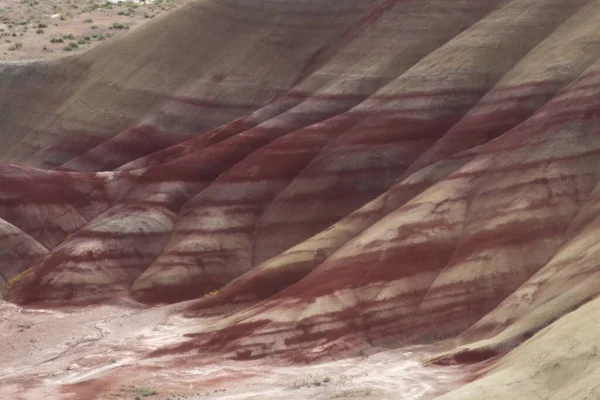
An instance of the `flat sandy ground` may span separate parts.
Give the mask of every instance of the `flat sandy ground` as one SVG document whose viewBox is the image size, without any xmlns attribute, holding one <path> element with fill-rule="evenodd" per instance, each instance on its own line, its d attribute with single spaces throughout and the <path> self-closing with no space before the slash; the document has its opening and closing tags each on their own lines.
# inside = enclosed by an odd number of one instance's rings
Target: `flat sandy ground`
<svg viewBox="0 0 600 400">
<path fill-rule="evenodd" d="M 135 305 L 112 305 L 69 310 L 25 309 L 0 301 L 0 398 L 13 400 L 68 399 L 234 399 L 314 399 L 430 399 L 436 394 L 461 384 L 465 376 L 454 367 L 423 367 L 415 359 L 419 353 L 405 349 L 384 351 L 371 355 L 305 366 L 278 366 L 276 362 L 264 360 L 246 361 L 217 360 L 209 361 L 202 356 L 166 357 L 157 358 L 147 357 L 150 351 L 184 341 L 182 334 L 192 332 L 201 324 L 212 322 L 207 319 L 187 319 L 174 314 L 179 305 L 145 309 Z"/>
<path fill-rule="evenodd" d="M 122 34 L 162 13 L 171 10 L 192 0 L 146 0 L 145 4 L 138 0 L 125 2 L 96 0 L 0 0 L 0 61 L 18 61 L 53 57 L 71 54 L 89 49 L 115 36 Z"/>
</svg>

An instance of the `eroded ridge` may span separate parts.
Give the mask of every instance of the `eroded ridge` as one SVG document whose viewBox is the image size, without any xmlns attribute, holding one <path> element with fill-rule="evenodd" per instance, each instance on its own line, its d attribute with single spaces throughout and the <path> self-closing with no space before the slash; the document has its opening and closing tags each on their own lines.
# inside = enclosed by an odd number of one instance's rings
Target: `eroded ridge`
<svg viewBox="0 0 600 400">
<path fill-rule="evenodd" d="M 295 362 L 338 360 L 388 343 L 394 348 L 424 344 L 427 365 L 485 363 L 484 377 L 442 397 L 456 399 L 495 393 L 514 378 L 511 371 L 531 364 L 528 354 L 564 336 L 565 329 L 594 319 L 598 293 L 596 260 L 600 158 L 600 1 L 583 0 L 443 1 L 256 1 L 208 0 L 184 6 L 88 53 L 56 61 L 0 67 L 0 89 L 3 106 L 0 159 L 0 288 L 9 302 L 34 307 L 63 307 L 122 302 L 139 305 L 178 304 L 172 312 L 190 325 L 178 342 L 144 349 L 150 359 L 170 358 L 256 360 L 271 356 Z M 542 383 L 532 389 L 520 380 L 509 387 L 510 396 L 527 396 L 537 390 L 560 399 L 577 390 L 575 361 L 561 368 L 565 377 L 561 388 Z M 581 351 L 596 346 L 582 331 L 570 338 Z M 565 356 L 556 350 L 541 361 L 540 374 L 551 375 L 545 367 Z"/>
</svg>

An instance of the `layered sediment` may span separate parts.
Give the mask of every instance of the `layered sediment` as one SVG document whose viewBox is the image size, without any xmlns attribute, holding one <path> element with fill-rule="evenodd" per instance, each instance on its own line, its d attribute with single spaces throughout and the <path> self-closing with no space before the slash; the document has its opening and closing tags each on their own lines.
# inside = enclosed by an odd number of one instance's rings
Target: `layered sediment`
<svg viewBox="0 0 600 400">
<path fill-rule="evenodd" d="M 596 257 L 600 159 L 600 0 L 442 1 L 208 1 L 189 4 L 81 56 L 0 69 L 1 96 L 0 205 L 0 288 L 8 301 L 35 306 L 85 305 L 128 298 L 151 305 L 189 300 L 185 316 L 225 315 L 213 325 L 201 326 L 187 342 L 155 354 L 177 354 L 195 350 L 243 360 L 277 355 L 297 361 L 344 357 L 351 350 L 379 343 L 436 344 L 434 363 L 457 363 L 498 357 L 517 347 L 498 370 L 447 398 L 474 398 L 480 389 L 495 394 L 499 384 L 515 378 L 509 370 L 524 364 L 536 345 L 548 349 L 550 336 L 561 336 L 568 318 L 578 324 L 596 315 L 595 298 L 598 294 Z M 518 345 L 552 323 L 558 331 Z M 514 395 L 526 396 L 529 388 L 515 384 Z"/>
</svg>

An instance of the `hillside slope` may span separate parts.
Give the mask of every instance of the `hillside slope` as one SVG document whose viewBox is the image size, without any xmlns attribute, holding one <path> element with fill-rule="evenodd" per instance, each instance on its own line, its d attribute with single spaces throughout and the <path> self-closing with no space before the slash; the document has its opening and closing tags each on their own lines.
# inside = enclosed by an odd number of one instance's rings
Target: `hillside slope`
<svg viewBox="0 0 600 400">
<path fill-rule="evenodd" d="M 154 351 L 151 357 L 215 357 L 244 360 L 275 356 L 296 362 L 337 359 L 380 346 L 428 345 L 430 365 L 482 363 L 481 378 L 445 395 L 442 399 L 483 398 L 582 398 L 593 393 L 592 378 L 580 378 L 584 354 L 600 344 L 585 331 L 586 321 L 595 321 L 599 289 L 596 256 L 600 193 L 600 0 L 410 0 L 286 1 L 204 0 L 163 15 L 128 34 L 84 54 L 55 61 L 0 68 L 0 157 L 0 284 L 7 300 L 26 306 L 58 307 L 134 300 L 149 305 L 191 300 L 176 311 L 192 320 L 220 316 L 210 324 L 201 323 L 183 342 Z M 562 348 L 567 341 L 579 350 L 574 354 Z M 561 387 L 551 378 L 559 373 L 553 366 L 560 365 Z M 531 354 L 542 351 L 543 359 L 531 361 Z M 582 326 L 567 339 L 569 327 Z"/>
</svg>

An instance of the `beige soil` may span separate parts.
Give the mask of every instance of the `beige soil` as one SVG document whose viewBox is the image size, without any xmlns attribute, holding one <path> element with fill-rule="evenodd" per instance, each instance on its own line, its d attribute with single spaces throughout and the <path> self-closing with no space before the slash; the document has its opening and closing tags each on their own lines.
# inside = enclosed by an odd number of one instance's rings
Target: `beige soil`
<svg viewBox="0 0 600 400">
<path fill-rule="evenodd" d="M 145 3 L 129 1 L 125 2 L 94 0 L 79 1 L 75 0 L 0 0 L 0 61 L 14 61 L 56 57 L 86 50 L 98 45 L 115 36 L 120 35 L 160 14 L 178 7 L 192 0 L 149 0 Z"/>
</svg>

